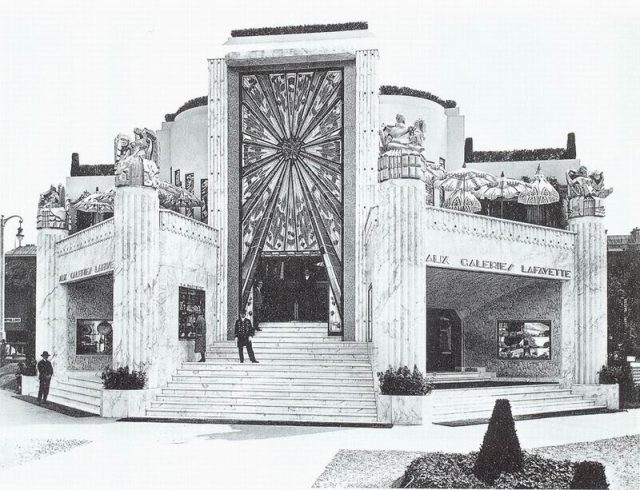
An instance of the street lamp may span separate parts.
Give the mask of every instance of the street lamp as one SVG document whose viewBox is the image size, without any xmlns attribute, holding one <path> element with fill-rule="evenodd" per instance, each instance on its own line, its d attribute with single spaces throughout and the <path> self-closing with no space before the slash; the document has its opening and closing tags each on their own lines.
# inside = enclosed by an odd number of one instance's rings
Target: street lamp
<svg viewBox="0 0 640 490">
<path fill-rule="evenodd" d="M 5 339 L 6 338 L 5 331 L 5 265 L 4 242 L 4 232 L 6 223 L 13 218 L 19 218 L 19 227 L 16 236 L 21 247 L 23 237 L 24 238 L 22 226 L 23 220 L 19 215 L 13 215 L 6 218 L 2 215 L 0 215 L 0 281 L 0 340 Z"/>
</svg>

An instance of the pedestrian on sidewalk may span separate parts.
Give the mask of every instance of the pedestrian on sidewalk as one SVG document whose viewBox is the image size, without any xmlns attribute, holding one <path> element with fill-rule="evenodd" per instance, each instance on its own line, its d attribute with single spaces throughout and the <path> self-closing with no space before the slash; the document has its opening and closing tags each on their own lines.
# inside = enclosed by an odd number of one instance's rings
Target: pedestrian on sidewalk
<svg viewBox="0 0 640 490">
<path fill-rule="evenodd" d="M 51 380 L 53 373 L 53 368 L 51 363 L 48 359 L 50 354 L 45 350 L 41 355 L 42 359 L 38 362 L 37 366 L 39 377 L 39 388 L 37 400 L 39 404 L 45 403 L 46 405 Z"/>
<path fill-rule="evenodd" d="M 200 354 L 200 360 L 197 362 L 205 362 L 206 350 L 206 322 L 204 316 L 200 313 L 197 317 L 194 323 L 195 327 L 196 336 L 194 346 L 194 351 Z"/>
<path fill-rule="evenodd" d="M 240 362 L 243 363 L 244 359 L 243 349 L 246 347 L 249 357 L 252 363 L 259 363 L 255 358 L 254 352 L 252 346 L 252 340 L 251 340 L 255 333 L 252 323 L 247 317 L 245 308 L 243 309 L 240 318 L 235 323 L 235 335 L 237 342 Z"/>
</svg>

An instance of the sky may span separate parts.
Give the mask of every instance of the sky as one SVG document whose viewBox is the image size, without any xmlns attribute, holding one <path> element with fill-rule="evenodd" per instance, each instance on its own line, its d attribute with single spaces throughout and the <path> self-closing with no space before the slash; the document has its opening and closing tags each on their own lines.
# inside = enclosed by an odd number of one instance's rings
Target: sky
<svg viewBox="0 0 640 490">
<path fill-rule="evenodd" d="M 3 150 L 0 162 L 0 214 L 20 214 L 24 219 L 25 243 L 35 243 L 35 223 L 38 195 L 52 184 L 63 183 L 70 170 L 71 152 L 79 152 L 81 165 L 113 162 L 113 139 L 118 132 L 131 133 L 134 127 L 160 128 L 165 113 L 173 112 L 188 99 L 207 94 L 207 60 L 228 37 L 231 29 L 238 28 L 366 20 L 380 47 L 379 83 L 405 85 L 457 101 L 466 119 L 466 136 L 474 137 L 474 150 L 495 150 L 565 146 L 567 133 L 575 131 L 578 156 L 587 167 L 604 171 L 607 186 L 614 186 L 614 193 L 607 199 L 605 225 L 610 234 L 625 234 L 640 223 L 640 198 L 638 189 L 640 89 L 640 6 L 633 1 L 430 1 L 389 2 L 333 0 L 206 1 L 112 1 L 108 2 L 0 0 L 0 140 Z M 15 220 L 6 229 L 6 250 L 15 246 Z"/>
</svg>

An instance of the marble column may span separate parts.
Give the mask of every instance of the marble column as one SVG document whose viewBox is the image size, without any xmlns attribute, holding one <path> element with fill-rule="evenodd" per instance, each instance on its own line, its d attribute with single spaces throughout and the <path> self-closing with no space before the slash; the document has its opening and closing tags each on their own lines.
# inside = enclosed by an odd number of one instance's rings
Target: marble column
<svg viewBox="0 0 640 490">
<path fill-rule="evenodd" d="M 216 272 L 216 300 L 214 332 L 214 340 L 226 340 L 227 294 L 228 226 L 228 196 L 227 192 L 228 184 L 228 108 L 227 85 L 227 68 L 225 58 L 209 59 L 209 83 L 208 126 L 209 142 L 208 146 L 209 160 L 209 225 L 218 230 L 218 252 Z"/>
<path fill-rule="evenodd" d="M 378 220 L 373 287 L 374 299 L 374 340 L 378 348 L 378 370 L 384 370 L 388 366 L 399 367 L 405 365 L 413 369 L 414 365 L 424 372 L 426 364 L 426 267 L 424 257 L 425 244 L 424 240 L 425 218 L 425 189 L 423 180 L 409 179 L 392 179 L 381 183 L 379 190 Z"/>
<path fill-rule="evenodd" d="M 576 240 L 573 281 L 574 285 L 575 317 L 575 364 L 573 382 L 583 384 L 597 383 L 599 369 L 607 363 L 607 242 L 602 216 L 581 215 L 569 218 L 569 229 L 577 233 Z"/>
<path fill-rule="evenodd" d="M 56 376 L 60 376 L 67 370 L 69 362 L 69 336 L 67 320 L 67 291 L 66 286 L 60 284 L 56 256 L 56 244 L 68 236 L 68 232 L 66 224 L 66 211 L 62 208 L 49 209 L 45 208 L 38 211 L 37 235 L 36 304 L 36 359 L 45 350 L 49 352 Z"/>
<path fill-rule="evenodd" d="M 377 74 L 378 49 L 356 51 L 356 208 L 355 224 L 356 228 L 355 265 L 355 303 L 356 307 L 355 316 L 355 341 L 366 341 L 366 325 L 367 285 L 365 281 L 365 263 L 364 228 L 369 211 L 376 203 L 378 145 L 379 113 L 379 102 Z"/>
<path fill-rule="evenodd" d="M 154 374 L 153 362 L 163 362 L 153 358 L 153 347 L 159 340 L 156 332 L 159 327 L 158 316 L 159 234 L 159 202 L 156 188 L 146 186 L 139 182 L 129 182 L 116 187 L 114 208 L 114 288 L 113 309 L 114 313 L 113 340 L 114 345 L 113 356 L 114 367 L 128 366 L 132 369 L 137 369 L 144 365 L 149 377 L 149 387 L 154 387 L 159 381 Z"/>
</svg>

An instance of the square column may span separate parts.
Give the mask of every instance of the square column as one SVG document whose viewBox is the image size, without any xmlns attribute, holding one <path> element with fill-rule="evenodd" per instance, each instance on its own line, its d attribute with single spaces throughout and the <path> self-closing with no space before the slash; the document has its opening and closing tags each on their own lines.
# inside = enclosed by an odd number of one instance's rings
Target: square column
<svg viewBox="0 0 640 490">
<path fill-rule="evenodd" d="M 228 107 L 227 66 L 224 58 L 209 59 L 209 98 L 208 123 L 209 181 L 210 191 L 208 195 L 209 225 L 218 230 L 219 241 L 217 251 L 218 255 L 216 264 L 215 321 L 213 331 L 213 340 L 226 340 L 227 334 L 226 319 L 227 315 L 228 235 L 228 209 L 229 205 L 228 188 Z"/>
</svg>

